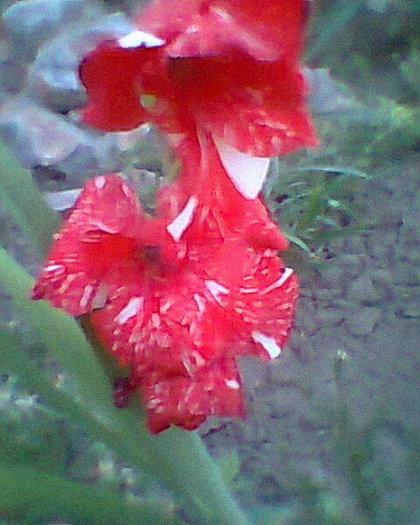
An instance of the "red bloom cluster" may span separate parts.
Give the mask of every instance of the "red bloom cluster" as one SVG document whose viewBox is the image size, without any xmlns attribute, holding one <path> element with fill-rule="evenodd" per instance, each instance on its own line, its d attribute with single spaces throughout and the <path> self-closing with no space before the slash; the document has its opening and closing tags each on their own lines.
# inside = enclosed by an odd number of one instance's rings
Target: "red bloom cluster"
<svg viewBox="0 0 420 525">
<path fill-rule="evenodd" d="M 288 245 L 257 196 L 267 169 L 267 159 L 248 157 L 277 154 L 316 142 L 303 103 L 303 82 L 296 63 L 300 48 L 304 2 L 293 0 L 259 2 L 258 10 L 250 0 L 157 0 L 137 20 L 140 30 L 116 42 L 105 42 L 87 56 L 81 66 L 81 77 L 87 88 L 90 103 L 84 112 L 84 121 L 103 130 L 129 129 L 149 120 L 167 133 L 182 168 L 178 179 L 158 191 L 156 217 L 146 216 L 132 188 L 119 176 L 113 173 L 89 180 L 55 242 L 33 291 L 34 299 L 45 298 L 74 316 L 89 313 L 95 333 L 108 351 L 130 368 L 129 386 L 138 388 L 147 411 L 150 432 L 159 432 L 173 424 L 189 429 L 197 428 L 209 415 L 246 415 L 235 357 L 250 353 L 267 360 L 278 356 L 290 330 L 298 286 L 292 270 L 285 268 L 276 253 Z"/>
<path fill-rule="evenodd" d="M 81 78 L 87 89 L 90 102 L 84 113 L 84 121 L 97 128 L 110 131 L 131 129 L 147 121 L 157 124 L 167 133 L 194 132 L 196 127 L 210 132 L 216 140 L 221 140 L 240 151 L 256 156 L 273 156 L 289 152 L 303 146 L 314 145 L 316 141 L 304 102 L 306 87 L 298 62 L 302 41 L 305 2 L 301 0 L 264 0 L 257 2 L 248 0 L 157 0 L 141 14 L 137 23 L 139 30 L 119 40 L 105 42 L 87 56 L 81 66 Z"/>
</svg>

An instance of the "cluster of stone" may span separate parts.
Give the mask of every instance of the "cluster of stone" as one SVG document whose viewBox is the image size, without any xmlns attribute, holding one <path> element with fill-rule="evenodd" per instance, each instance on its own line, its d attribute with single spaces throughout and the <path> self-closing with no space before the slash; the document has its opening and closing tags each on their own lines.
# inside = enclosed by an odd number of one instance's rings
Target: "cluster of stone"
<svg viewBox="0 0 420 525">
<path fill-rule="evenodd" d="M 134 28 L 129 18 L 122 12 L 108 14 L 101 2 L 87 0 L 23 0 L 12 5 L 4 12 L 0 26 L 0 137 L 11 149 L 22 165 L 33 172 L 35 179 L 47 194 L 49 202 L 60 210 L 73 204 L 76 189 L 81 187 L 87 178 L 102 172 L 119 171 L 124 167 L 126 152 L 136 145 L 138 157 L 144 159 L 144 168 L 155 172 L 160 170 L 160 151 L 156 143 L 154 133 L 147 126 L 125 133 L 102 133 L 79 124 L 78 111 L 86 102 L 85 90 L 79 79 L 78 67 L 82 57 L 99 42 L 107 38 L 118 38 L 132 32 Z"/>
</svg>

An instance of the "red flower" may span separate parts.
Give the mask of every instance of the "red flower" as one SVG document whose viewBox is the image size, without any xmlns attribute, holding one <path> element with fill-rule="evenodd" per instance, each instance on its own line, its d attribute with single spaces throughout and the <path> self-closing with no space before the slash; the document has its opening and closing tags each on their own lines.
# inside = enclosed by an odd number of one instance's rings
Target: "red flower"
<svg viewBox="0 0 420 525">
<path fill-rule="evenodd" d="M 259 2 L 251 0 L 156 0 L 137 19 L 139 31 L 115 41 L 105 42 L 87 55 L 80 67 L 81 78 L 88 91 L 89 103 L 83 114 L 84 122 L 103 130 L 112 131 L 131 129 L 147 121 L 157 124 L 166 133 L 196 133 L 197 129 L 211 134 L 218 145 L 224 143 L 251 156 L 268 157 L 290 152 L 300 147 L 314 145 L 316 140 L 306 109 L 304 98 L 306 86 L 299 68 L 298 60 L 302 45 L 305 0 L 263 0 Z"/>
<path fill-rule="evenodd" d="M 111 174 L 88 181 L 67 221 L 58 235 L 33 292 L 34 299 L 45 298 L 74 316 L 89 313 L 95 332 L 106 348 L 131 370 L 130 383 L 139 388 L 148 413 L 148 422 L 151 432 L 158 432 L 173 424 L 195 429 L 208 415 L 244 415 L 245 411 L 235 357 L 242 354 L 254 354 L 264 359 L 277 357 L 290 329 L 297 292 L 296 280 L 290 269 L 284 268 L 276 252 L 288 244 L 269 218 L 260 200 L 245 200 L 235 189 L 225 174 L 214 146 L 210 142 L 205 149 L 212 176 L 210 184 L 200 183 L 209 170 L 198 169 L 198 183 L 192 184 L 188 170 L 173 184 L 164 188 L 158 196 L 158 218 L 146 217 L 129 185 L 117 175 Z M 184 147 L 193 158 L 190 165 L 203 166 L 200 147 L 191 140 L 177 145 L 177 152 L 182 156 Z"/>
</svg>

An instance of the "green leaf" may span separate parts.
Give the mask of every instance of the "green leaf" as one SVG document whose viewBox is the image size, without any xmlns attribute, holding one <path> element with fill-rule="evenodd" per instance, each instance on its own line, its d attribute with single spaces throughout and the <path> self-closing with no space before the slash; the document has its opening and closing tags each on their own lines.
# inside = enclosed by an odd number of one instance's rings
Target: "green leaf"
<svg viewBox="0 0 420 525">
<path fill-rule="evenodd" d="M 70 376 L 74 384 L 74 391 L 68 392 L 49 385 L 41 372 L 35 385 L 34 371 L 27 362 L 22 368 L 28 378 L 53 406 L 63 411 L 68 417 L 82 425 L 97 439 L 104 441 L 112 449 L 141 468 L 155 475 L 168 475 L 169 465 L 164 466 L 142 421 L 140 411 L 136 411 L 136 416 L 129 412 L 116 409 L 113 405 L 111 384 L 94 352 L 74 319 L 43 301 L 31 301 L 28 294 L 34 281 L 20 265 L 13 260 L 4 249 L 0 247 L 0 286 L 9 294 L 12 304 L 25 314 L 38 338 L 60 365 L 63 371 Z"/>
<path fill-rule="evenodd" d="M 40 520 L 68 520 L 78 524 L 105 525 L 111 523 L 117 525 L 135 525 L 142 524 L 147 525 L 166 524 L 181 525 L 186 523 L 180 519 L 175 517 L 171 508 L 166 509 L 154 504 L 147 504 L 133 498 L 124 501 L 121 495 L 103 487 L 95 487 L 66 479 L 61 477 L 7 464 L 0 464 L 0 514 L 8 519 L 26 520 L 33 523 L 40 523 Z"/>
<path fill-rule="evenodd" d="M 94 399 L 109 400 L 110 392 L 109 382 L 98 363 L 97 359 L 75 320 L 45 301 L 30 301 L 30 291 L 33 285 L 33 278 L 0 246 L 0 285 L 9 295 L 12 304 L 26 315 L 39 339 L 57 360 L 65 371 L 69 373 L 74 380 L 80 395 L 88 402 Z"/>
<path fill-rule="evenodd" d="M 339 174 L 353 176 L 368 179 L 372 178 L 368 174 L 361 170 L 355 168 L 351 168 L 336 166 L 324 166 L 310 165 L 308 166 L 303 166 L 294 168 L 293 172 L 317 172 Z"/>
<path fill-rule="evenodd" d="M 284 233 L 286 237 L 288 240 L 308 253 L 311 253 L 311 249 L 309 247 L 303 240 L 298 237 L 297 236 L 285 231 Z"/>
<path fill-rule="evenodd" d="M 35 185 L 29 173 L 18 165 L 4 144 L 0 143 L 0 201 L 3 207 L 6 209 L 22 232 L 34 246 L 40 256 L 43 256 L 51 241 L 53 233 L 57 230 L 59 219 L 58 215 L 47 207 L 41 194 Z"/>
</svg>

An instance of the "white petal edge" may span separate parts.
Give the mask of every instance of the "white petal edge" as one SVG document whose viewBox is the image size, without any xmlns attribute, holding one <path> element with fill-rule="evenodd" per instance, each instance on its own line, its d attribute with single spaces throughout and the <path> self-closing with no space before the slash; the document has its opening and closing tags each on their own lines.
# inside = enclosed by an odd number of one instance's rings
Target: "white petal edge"
<svg viewBox="0 0 420 525">
<path fill-rule="evenodd" d="M 236 390 L 240 389 L 240 385 L 238 381 L 234 379 L 226 379 L 225 382 L 228 388 Z"/>
<path fill-rule="evenodd" d="M 294 270 L 290 268 L 285 268 L 285 270 L 281 277 L 262 291 L 261 294 L 263 295 L 270 292 L 275 289 L 282 286 L 290 277 L 293 274 Z"/>
<path fill-rule="evenodd" d="M 197 197 L 191 196 L 183 210 L 177 216 L 167 227 L 167 230 L 176 242 L 178 242 L 187 228 L 192 222 L 193 215 L 198 203 Z"/>
<path fill-rule="evenodd" d="M 241 152 L 219 139 L 213 137 L 222 163 L 230 179 L 238 191 L 246 198 L 251 200 L 256 198 L 261 190 L 267 175 L 270 159 L 266 157 L 254 157 Z"/>
<path fill-rule="evenodd" d="M 222 306 L 222 302 L 220 298 L 221 293 L 222 294 L 226 295 L 231 291 L 219 283 L 213 280 L 205 280 L 204 282 L 205 286 L 217 303 Z"/>
<path fill-rule="evenodd" d="M 125 324 L 129 319 L 137 315 L 141 308 L 143 307 L 144 299 L 143 297 L 132 297 L 128 302 L 126 306 L 116 315 L 113 321 L 121 325 Z"/>
<path fill-rule="evenodd" d="M 253 340 L 257 343 L 261 344 L 271 359 L 275 359 L 277 357 L 281 354 L 281 348 L 277 344 L 274 338 L 263 333 L 258 331 L 253 331 L 251 335 Z"/>
<path fill-rule="evenodd" d="M 159 47 L 165 44 L 165 41 L 149 33 L 137 30 L 136 30 L 118 39 L 118 45 L 122 48 L 134 48 L 143 45 L 147 48 Z"/>
</svg>

